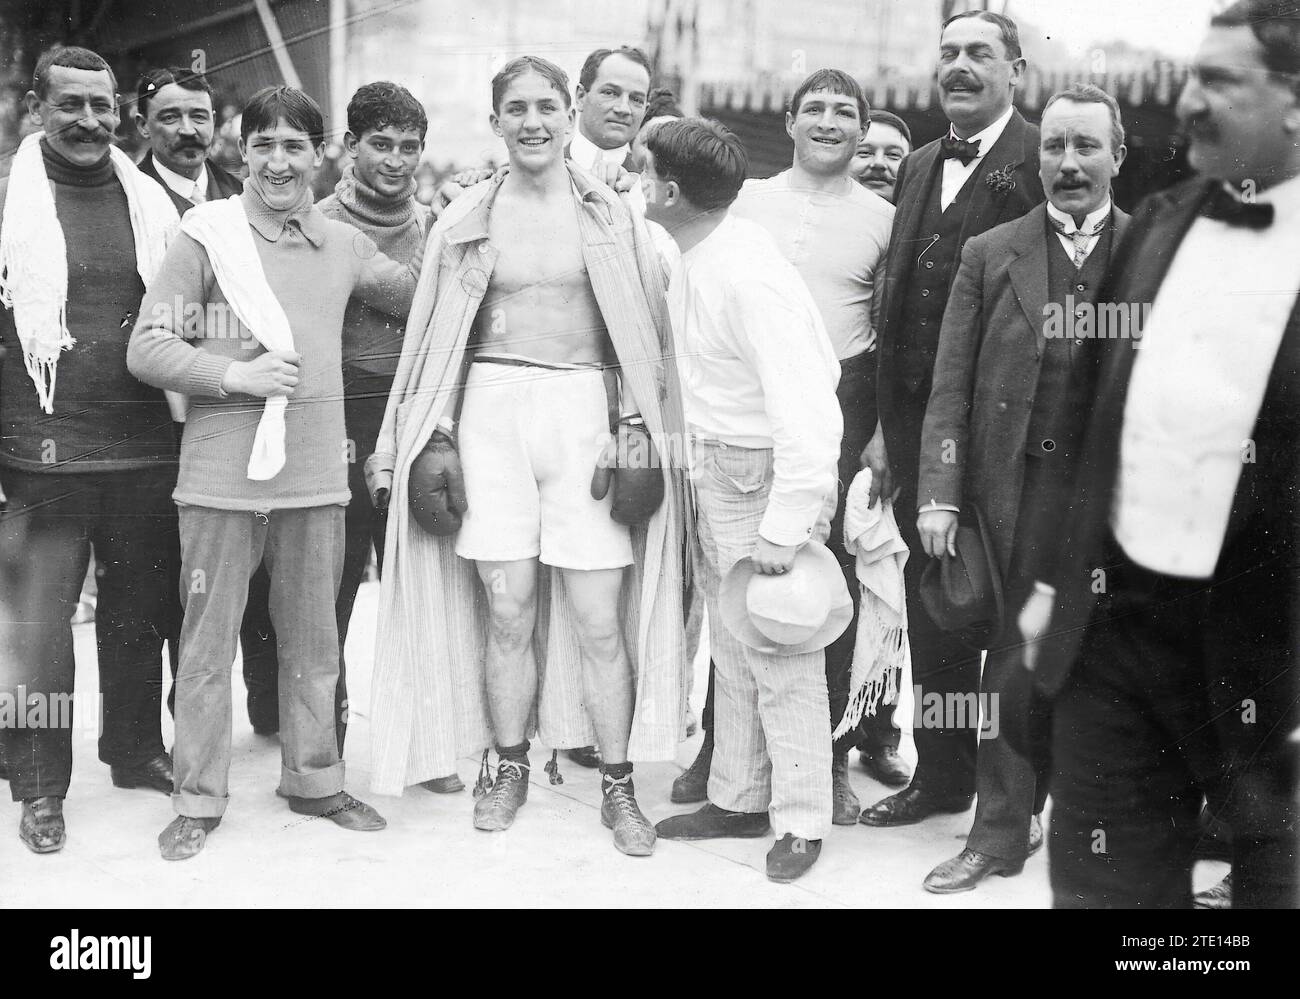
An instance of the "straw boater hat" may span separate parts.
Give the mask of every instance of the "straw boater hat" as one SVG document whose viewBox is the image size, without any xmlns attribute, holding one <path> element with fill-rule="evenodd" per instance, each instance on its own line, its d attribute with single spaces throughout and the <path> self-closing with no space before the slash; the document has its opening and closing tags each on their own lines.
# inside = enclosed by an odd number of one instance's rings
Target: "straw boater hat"
<svg viewBox="0 0 1300 999">
<path fill-rule="evenodd" d="M 759 651 L 781 655 L 792 655 L 820 650 L 840 636 L 852 621 L 853 605 L 836 557 L 823 545 L 810 542 L 799 549 L 788 572 L 776 575 L 758 574 L 750 558 L 742 558 L 727 573 L 720 586 L 719 609 L 722 623 L 737 640 Z"/>
</svg>

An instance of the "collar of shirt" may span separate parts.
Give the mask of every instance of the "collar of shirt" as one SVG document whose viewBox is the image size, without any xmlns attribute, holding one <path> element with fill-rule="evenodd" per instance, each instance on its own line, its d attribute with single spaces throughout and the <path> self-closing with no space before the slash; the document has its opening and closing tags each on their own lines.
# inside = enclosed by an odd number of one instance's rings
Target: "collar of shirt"
<svg viewBox="0 0 1300 999">
<path fill-rule="evenodd" d="M 1078 232 L 1091 233 L 1101 220 L 1109 215 L 1112 207 L 1111 200 L 1108 196 L 1104 203 L 1097 209 L 1086 215 L 1082 226 L 1076 226 L 1072 216 L 1059 210 L 1049 201 L 1046 205 L 1048 214 L 1064 226 L 1066 236 Z"/>
<path fill-rule="evenodd" d="M 198 180 L 192 180 L 169 169 L 154 155 L 151 160 L 159 176 L 166 185 L 179 196 L 194 201 L 193 195 L 196 191 L 206 198 L 208 186 L 208 171 L 205 162 L 201 167 Z"/>
<path fill-rule="evenodd" d="M 306 206 L 287 210 L 275 210 L 266 205 L 256 193 L 249 191 L 247 186 L 241 198 L 250 225 L 264 238 L 270 242 L 278 242 L 286 228 L 292 223 L 313 246 L 318 248 L 323 245 L 325 234 L 325 219 L 313 203 L 308 202 Z"/>
<path fill-rule="evenodd" d="M 501 185 L 508 175 L 504 172 L 498 172 L 481 198 L 465 215 L 447 226 L 444 237 L 447 244 L 451 245 L 478 240 L 487 240 L 489 236 L 489 221 L 491 209 Z M 596 181 L 581 171 L 568 170 L 571 182 L 582 202 L 599 204 L 601 200 Z M 605 210 L 601 204 L 600 211 Z M 607 212 L 604 217 L 608 221 Z"/>
<path fill-rule="evenodd" d="M 968 137 L 964 141 L 973 142 L 980 142 L 978 154 L 967 166 L 972 166 L 977 163 L 987 154 L 996 143 L 1004 130 L 1012 115 L 1014 108 L 1010 105 L 1001 116 L 984 129 Z M 950 122 L 949 136 L 955 139 L 960 138 L 956 133 L 954 127 Z M 949 160 L 948 163 L 960 163 L 956 160 Z"/>
<path fill-rule="evenodd" d="M 591 170 L 599 163 L 611 163 L 622 164 L 628 155 L 629 146 L 625 144 L 614 149 L 601 149 L 584 136 L 580 129 L 575 129 L 570 145 L 570 157 L 585 169 Z"/>
</svg>

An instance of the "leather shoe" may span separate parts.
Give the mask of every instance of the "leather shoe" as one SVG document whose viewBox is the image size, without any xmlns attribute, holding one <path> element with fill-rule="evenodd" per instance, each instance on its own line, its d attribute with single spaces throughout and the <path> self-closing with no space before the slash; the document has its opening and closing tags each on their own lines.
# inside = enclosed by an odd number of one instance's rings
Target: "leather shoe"
<svg viewBox="0 0 1300 999">
<path fill-rule="evenodd" d="M 125 789 L 145 789 L 154 790 L 170 795 L 174 789 L 174 781 L 171 761 L 169 755 L 161 754 L 144 762 L 130 766 L 112 766 L 110 770 L 113 786 Z"/>
<path fill-rule="evenodd" d="M 354 798 L 345 791 L 322 798 L 307 798 L 287 796 L 290 810 L 298 814 L 326 818 L 342 828 L 352 831 L 377 831 L 386 828 L 386 820 L 372 807 Z"/>
<path fill-rule="evenodd" d="M 792 882 L 808 871 L 819 857 L 822 844 L 821 840 L 806 839 L 787 834 L 778 840 L 767 854 L 767 876 L 770 880 L 781 883 Z"/>
<path fill-rule="evenodd" d="M 602 766 L 603 760 L 595 746 L 587 746 L 563 751 L 566 757 L 580 766 L 591 769 L 597 769 Z"/>
<path fill-rule="evenodd" d="M 912 779 L 912 770 L 894 746 L 880 746 L 860 750 L 859 761 L 872 777 L 884 785 L 892 787 L 905 787 Z"/>
<path fill-rule="evenodd" d="M 63 798 L 54 796 L 46 796 L 23 800 L 19 832 L 19 839 L 34 853 L 51 853 L 62 849 L 66 841 L 66 829 L 62 811 Z"/>
<path fill-rule="evenodd" d="M 1194 909 L 1232 909 L 1232 872 L 1230 871 L 1221 881 L 1211 888 L 1194 895 L 1193 904 Z"/>
<path fill-rule="evenodd" d="M 1028 851 L 1027 856 L 1032 856 L 1041 849 L 1044 844 L 1045 839 L 1041 816 L 1041 814 L 1036 814 L 1031 816 L 1028 841 Z"/>
<path fill-rule="evenodd" d="M 711 733 L 706 731 L 700 750 L 690 767 L 674 780 L 671 787 L 670 802 L 683 804 L 688 803 L 703 802 L 707 800 L 707 789 L 711 767 L 713 748 Z"/>
<path fill-rule="evenodd" d="M 159 834 L 158 841 L 162 858 L 171 861 L 189 859 L 201 852 L 206 842 L 206 835 L 221 823 L 221 817 L 195 817 L 179 815 Z"/>
<path fill-rule="evenodd" d="M 861 808 L 860 801 L 854 793 L 849 782 L 847 750 L 843 755 L 837 753 L 833 755 L 832 766 L 832 823 L 836 825 L 856 825 Z"/>
<path fill-rule="evenodd" d="M 465 785 L 458 774 L 454 773 L 447 776 L 435 778 L 421 782 L 421 786 L 434 793 L 441 794 L 455 793 L 465 789 Z"/>
<path fill-rule="evenodd" d="M 872 826 L 899 826 L 917 823 L 935 813 L 962 813 L 970 807 L 972 798 L 958 799 L 943 799 L 923 789 L 912 786 L 904 790 L 883 799 L 862 812 L 859 822 Z"/>
<path fill-rule="evenodd" d="M 718 838 L 757 838 L 766 835 L 770 828 L 767 812 L 747 813 L 726 810 L 707 802 L 702 808 L 694 812 L 670 817 L 660 821 L 654 828 L 658 836 L 670 840 L 702 840 Z"/>
<path fill-rule="evenodd" d="M 957 893 L 972 890 L 986 877 L 996 874 L 1004 877 L 1017 875 L 1023 870 L 1024 861 L 1012 862 L 964 848 L 959 855 L 942 863 L 932 870 L 923 881 L 924 890 L 938 894 Z"/>
</svg>

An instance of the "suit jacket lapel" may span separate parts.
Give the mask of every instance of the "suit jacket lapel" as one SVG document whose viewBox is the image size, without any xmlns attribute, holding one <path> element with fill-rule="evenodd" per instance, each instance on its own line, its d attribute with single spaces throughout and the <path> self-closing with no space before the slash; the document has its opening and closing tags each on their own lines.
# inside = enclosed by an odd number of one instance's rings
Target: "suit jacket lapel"
<svg viewBox="0 0 1300 999">
<path fill-rule="evenodd" d="M 1028 125 L 1015 109 L 999 138 L 980 161 L 976 170 L 967 182 L 973 186 L 958 243 L 963 245 L 969 234 L 984 232 L 993 226 L 1009 191 L 995 191 L 985 180 L 994 171 L 1012 172 L 1026 161 L 1024 143 Z"/>
<path fill-rule="evenodd" d="M 1042 204 L 1016 222 L 1014 246 L 1019 255 L 1008 265 L 1008 273 L 1013 290 L 1029 324 L 1030 334 L 1035 355 L 1041 357 L 1043 350 L 1045 312 L 1049 297 L 1047 255 L 1051 247 L 1045 244 L 1045 238 L 1051 238 L 1046 232 L 1046 208 Z"/>
</svg>

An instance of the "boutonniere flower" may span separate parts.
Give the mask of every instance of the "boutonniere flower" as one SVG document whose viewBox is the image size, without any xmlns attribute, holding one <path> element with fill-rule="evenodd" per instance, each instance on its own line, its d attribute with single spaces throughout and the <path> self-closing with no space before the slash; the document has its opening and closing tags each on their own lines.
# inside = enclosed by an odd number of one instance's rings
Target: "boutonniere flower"
<svg viewBox="0 0 1300 999">
<path fill-rule="evenodd" d="M 1012 176 L 1013 164 L 1008 164 L 998 170 L 992 171 L 986 175 L 985 181 L 992 191 L 996 193 L 1008 192 L 1014 189 L 1015 181 Z"/>
</svg>

